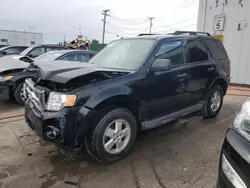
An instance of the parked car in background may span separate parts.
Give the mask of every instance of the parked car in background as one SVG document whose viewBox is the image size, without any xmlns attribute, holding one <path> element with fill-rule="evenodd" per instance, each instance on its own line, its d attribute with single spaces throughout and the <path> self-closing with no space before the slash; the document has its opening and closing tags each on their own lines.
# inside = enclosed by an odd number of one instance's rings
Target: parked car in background
<svg viewBox="0 0 250 188">
<path fill-rule="evenodd" d="M 85 50 L 55 50 L 57 51 L 52 51 L 44 54 L 30 61 L 43 61 L 60 60 L 71 61 L 88 62 L 96 53 L 97 55 L 97 52 Z"/>
<path fill-rule="evenodd" d="M 242 105 L 226 134 L 221 153 L 219 168 L 219 172 L 217 184 L 217 188 L 250 188 L 250 101 L 248 98 Z"/>
<path fill-rule="evenodd" d="M 60 50 L 67 49 L 66 47 L 59 45 L 55 45 L 45 44 L 43 45 L 39 45 L 30 47 L 25 50 L 21 53 L 20 52 L 20 56 L 13 56 L 13 58 L 18 58 L 25 57 L 25 56 L 29 57 L 33 59 L 36 58 L 41 55 L 48 52 L 56 50 Z"/>
<path fill-rule="evenodd" d="M 89 154 L 98 161 L 104 163 L 111 163 L 121 159 L 127 155 L 135 142 L 138 132 L 157 127 L 192 113 L 199 112 L 203 117 L 210 118 L 216 117 L 220 110 L 223 103 L 223 98 L 226 93 L 230 77 L 230 62 L 227 54 L 221 42 L 207 33 L 193 32 L 179 32 L 169 35 L 142 35 L 138 37 L 119 40 L 110 43 L 86 64 L 82 63 L 82 68 L 72 68 L 69 64 L 59 71 L 57 66 L 48 66 L 44 64 L 40 64 L 35 67 L 40 76 L 33 79 L 26 79 L 24 89 L 27 98 L 25 108 L 25 116 L 28 126 L 36 132 L 41 138 L 54 143 L 58 146 L 65 148 L 81 149 L 85 147 Z"/>
<path fill-rule="evenodd" d="M 0 100 L 8 100 L 14 98 L 19 104 L 23 105 L 24 103 L 23 85 L 26 78 L 32 78 L 38 76 L 37 71 L 32 67 L 46 62 L 47 62 L 47 66 L 56 66 L 58 71 L 61 70 L 64 63 L 68 64 L 68 66 L 73 67 L 82 67 L 81 64 L 86 62 L 97 53 L 92 51 L 78 50 L 58 50 L 56 51 L 49 52 L 43 55 L 38 57 L 34 60 L 30 58 L 26 59 L 26 62 L 20 61 L 16 59 L 10 58 L 2 58 L 3 63 L 0 62 Z M 34 62 L 31 64 L 27 62 Z"/>
<path fill-rule="evenodd" d="M 6 46 L 1 48 L 0 49 L 0 57 L 10 55 L 17 54 L 19 54 L 29 47 L 25 46 Z"/>
</svg>

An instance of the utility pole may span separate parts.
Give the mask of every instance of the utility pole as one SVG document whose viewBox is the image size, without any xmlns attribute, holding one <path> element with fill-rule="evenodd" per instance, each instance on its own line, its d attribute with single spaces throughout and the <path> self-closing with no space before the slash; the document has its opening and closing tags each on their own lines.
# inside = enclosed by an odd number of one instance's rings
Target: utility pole
<svg viewBox="0 0 250 188">
<path fill-rule="evenodd" d="M 66 40 L 66 34 L 64 34 L 64 43 Z"/>
<path fill-rule="evenodd" d="M 150 17 L 148 18 L 150 22 L 150 28 L 149 26 L 150 30 L 149 32 L 151 35 L 152 27 L 153 25 L 152 20 L 156 18 L 154 17 Z"/>
<path fill-rule="evenodd" d="M 104 43 L 105 32 L 106 20 L 106 16 L 108 16 L 108 14 L 106 14 L 110 11 L 107 9 L 105 10 L 103 10 L 102 13 L 104 15 L 103 24 L 103 28 L 102 41 L 103 45 Z"/>
</svg>

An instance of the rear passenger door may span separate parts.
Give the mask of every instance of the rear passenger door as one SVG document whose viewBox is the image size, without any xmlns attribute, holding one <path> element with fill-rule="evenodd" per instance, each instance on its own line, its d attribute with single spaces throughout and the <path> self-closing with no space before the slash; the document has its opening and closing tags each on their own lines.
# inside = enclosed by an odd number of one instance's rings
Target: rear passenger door
<svg viewBox="0 0 250 188">
<path fill-rule="evenodd" d="M 190 70 L 190 79 L 189 84 L 187 88 L 187 102 L 189 106 L 194 105 L 203 100 L 207 89 L 208 87 L 216 76 L 216 67 L 209 54 L 206 47 L 204 45 L 201 40 L 195 39 L 197 40 L 192 40 L 187 42 L 187 54 Z"/>
</svg>

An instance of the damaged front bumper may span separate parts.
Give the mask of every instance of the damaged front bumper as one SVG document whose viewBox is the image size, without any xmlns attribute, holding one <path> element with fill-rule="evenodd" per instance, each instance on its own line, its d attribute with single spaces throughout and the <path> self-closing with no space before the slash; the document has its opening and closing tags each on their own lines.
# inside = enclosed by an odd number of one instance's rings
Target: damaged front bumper
<svg viewBox="0 0 250 188">
<path fill-rule="evenodd" d="M 82 147 L 84 143 L 84 137 L 86 129 L 90 123 L 88 120 L 87 115 L 92 110 L 82 107 L 78 107 L 66 108 L 58 112 L 39 112 L 31 102 L 27 99 L 25 109 L 25 118 L 28 125 L 41 139 L 55 143 L 58 147 L 66 149 L 76 149 Z"/>
</svg>

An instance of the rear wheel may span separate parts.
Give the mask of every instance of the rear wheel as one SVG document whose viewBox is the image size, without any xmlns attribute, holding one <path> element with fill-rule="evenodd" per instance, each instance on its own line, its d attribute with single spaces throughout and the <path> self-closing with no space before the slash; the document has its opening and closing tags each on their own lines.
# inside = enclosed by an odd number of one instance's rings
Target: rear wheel
<svg viewBox="0 0 250 188">
<path fill-rule="evenodd" d="M 112 163 L 116 161 L 121 159 L 127 155 L 131 149 L 136 139 L 137 131 L 137 125 L 136 120 L 133 114 L 129 110 L 122 108 L 117 108 L 105 114 L 101 119 L 95 128 L 88 130 L 85 139 L 85 143 L 87 150 L 91 156 L 97 160 L 102 163 Z"/>
<path fill-rule="evenodd" d="M 203 116 L 206 118 L 212 118 L 216 117 L 218 113 L 219 113 L 223 103 L 223 91 L 221 87 L 222 86 L 216 85 L 214 86 L 213 86 L 207 94 L 205 102 L 203 109 Z"/>
<path fill-rule="evenodd" d="M 24 83 L 23 81 L 21 84 L 20 82 L 19 86 L 18 84 L 14 91 L 14 97 L 16 101 L 17 102 L 21 105 L 23 106 L 25 103 L 25 96 L 23 87 Z"/>
</svg>

